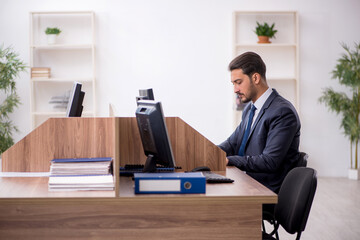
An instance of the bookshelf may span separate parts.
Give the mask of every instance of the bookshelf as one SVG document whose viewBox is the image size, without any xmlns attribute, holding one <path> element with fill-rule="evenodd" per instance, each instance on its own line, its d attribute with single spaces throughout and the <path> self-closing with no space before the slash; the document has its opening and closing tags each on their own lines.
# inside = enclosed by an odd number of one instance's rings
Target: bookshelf
<svg viewBox="0 0 360 240">
<path fill-rule="evenodd" d="M 85 92 L 84 107 L 83 116 L 96 116 L 95 53 L 95 14 L 91 11 L 61 11 L 57 12 L 30 12 L 30 67 L 50 68 L 50 77 L 34 77 L 30 75 L 31 89 L 30 100 L 31 110 L 32 128 L 35 128 L 51 117 L 65 117 L 66 107 L 54 107 L 58 104 L 52 104 L 48 102 L 55 96 L 64 96 L 68 95 L 75 81 L 79 82 L 83 84 L 82 88 Z M 45 32 L 46 27 L 58 27 L 61 31 L 54 44 L 48 44 Z"/>
<path fill-rule="evenodd" d="M 298 13 L 294 11 L 237 11 L 233 13 L 233 57 L 237 56 L 245 52 L 250 51 L 258 53 L 263 59 L 267 67 L 267 79 L 269 86 L 276 89 L 280 94 L 291 102 L 299 113 L 299 28 Z M 278 31 L 273 39 L 269 40 L 273 43 L 267 44 L 258 44 L 257 36 L 254 32 L 257 20 L 260 24 L 266 22 L 270 24 L 275 23 L 275 27 Z M 234 127 L 240 123 L 242 111 L 237 109 L 236 102 L 236 97 L 234 94 Z"/>
</svg>

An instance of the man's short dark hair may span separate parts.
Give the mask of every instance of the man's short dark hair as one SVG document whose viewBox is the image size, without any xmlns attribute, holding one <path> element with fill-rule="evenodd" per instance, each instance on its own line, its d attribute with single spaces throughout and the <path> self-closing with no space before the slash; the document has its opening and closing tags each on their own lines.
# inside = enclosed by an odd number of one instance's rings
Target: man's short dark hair
<svg viewBox="0 0 360 240">
<path fill-rule="evenodd" d="M 242 54 L 233 59 L 229 65 L 229 70 L 231 71 L 237 69 L 242 69 L 243 73 L 249 76 L 250 77 L 255 73 L 259 73 L 262 77 L 262 78 L 266 79 L 266 66 L 265 64 L 259 55 L 253 52 L 246 52 Z"/>
</svg>

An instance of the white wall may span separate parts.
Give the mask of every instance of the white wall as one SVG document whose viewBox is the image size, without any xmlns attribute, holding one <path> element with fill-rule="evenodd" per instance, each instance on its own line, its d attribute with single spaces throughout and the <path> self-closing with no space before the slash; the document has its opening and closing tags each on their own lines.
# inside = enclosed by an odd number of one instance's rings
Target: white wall
<svg viewBox="0 0 360 240">
<path fill-rule="evenodd" d="M 151 0 L 65 0 L 61 1 L 49 0 L 0 0 L 0 42 L 7 46 L 12 45 L 24 61 L 29 62 L 29 11 L 93 10 L 96 14 L 98 116 L 108 116 L 108 103 L 114 103 L 119 116 L 134 116 L 135 106 L 135 98 L 139 88 L 154 87 L 155 98 L 162 101 L 166 116 L 179 116 L 217 145 L 232 133 L 232 88 L 227 67 L 232 58 L 232 12 L 236 10 L 294 10 L 299 12 L 300 20 L 300 115 L 302 123 L 301 150 L 309 153 L 310 159 L 309 166 L 316 168 L 320 176 L 346 176 L 349 165 L 349 144 L 339 127 L 341 119 L 333 113 L 329 113 L 326 107 L 317 102 L 323 88 L 327 86 L 338 86 L 334 80 L 330 80 L 330 73 L 342 51 L 340 41 L 349 44 L 360 41 L 360 33 L 357 29 L 360 22 L 360 0 L 324 0 L 320 1 L 306 0 L 257 0 Z M 17 87 L 23 103 L 11 117 L 20 130 L 15 136 L 16 142 L 30 132 L 30 91 L 29 72 L 20 76 Z"/>
</svg>

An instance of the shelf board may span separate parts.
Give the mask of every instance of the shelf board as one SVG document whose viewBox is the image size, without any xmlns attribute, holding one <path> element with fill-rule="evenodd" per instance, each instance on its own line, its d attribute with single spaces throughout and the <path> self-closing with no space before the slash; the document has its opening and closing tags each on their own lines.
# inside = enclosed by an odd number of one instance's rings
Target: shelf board
<svg viewBox="0 0 360 240">
<path fill-rule="evenodd" d="M 298 12 L 294 11 L 235 11 L 234 14 L 239 14 L 243 15 L 241 14 L 258 15 L 285 15 L 292 14 L 294 15 Z"/>
<path fill-rule="evenodd" d="M 49 115 L 54 116 L 63 116 L 65 117 L 66 112 L 58 111 L 60 112 L 34 112 L 31 114 L 38 116 L 45 116 Z"/>
<path fill-rule="evenodd" d="M 92 11 L 42 11 L 44 12 L 38 11 L 33 11 L 35 12 L 30 12 L 30 14 L 41 14 L 39 15 L 44 14 L 44 15 L 48 14 L 52 14 L 50 15 L 55 14 L 67 15 L 76 14 L 94 14 L 94 12 Z"/>
<path fill-rule="evenodd" d="M 87 78 L 31 78 L 31 81 L 36 82 L 60 82 L 58 83 L 65 82 L 82 82 L 80 83 L 88 82 L 92 82 L 93 80 L 93 78 L 89 78 L 91 77 Z"/>
<path fill-rule="evenodd" d="M 92 44 L 61 44 L 47 45 L 43 44 L 45 45 L 31 45 L 31 48 L 43 50 L 54 50 L 71 49 L 91 49 L 95 46 Z"/>
<path fill-rule="evenodd" d="M 267 81 L 296 81 L 296 78 L 294 77 L 267 77 L 267 79 L 266 77 Z"/>
<path fill-rule="evenodd" d="M 245 43 L 243 44 L 237 44 L 236 46 L 237 48 L 248 47 L 271 47 L 269 48 L 276 47 L 295 47 L 298 45 L 294 43 L 274 43 L 266 44 L 250 43 Z"/>
</svg>

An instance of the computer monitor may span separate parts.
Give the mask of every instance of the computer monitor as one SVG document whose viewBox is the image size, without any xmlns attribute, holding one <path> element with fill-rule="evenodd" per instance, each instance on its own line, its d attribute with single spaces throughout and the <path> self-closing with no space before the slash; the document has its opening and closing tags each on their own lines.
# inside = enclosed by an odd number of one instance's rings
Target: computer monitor
<svg viewBox="0 0 360 240">
<path fill-rule="evenodd" d="M 139 96 L 136 97 L 136 101 L 138 102 L 140 100 L 154 100 L 154 98 L 153 89 L 151 88 L 149 89 L 140 89 L 139 92 Z"/>
<path fill-rule="evenodd" d="M 66 117 L 81 117 L 83 108 L 83 105 L 82 105 L 85 93 L 86 92 L 81 91 L 82 84 L 77 82 L 74 82 L 73 87 L 71 91 L 68 104 L 66 113 Z"/>
<path fill-rule="evenodd" d="M 162 108 L 161 102 L 158 102 L 150 100 L 139 100 L 136 112 L 136 117 L 140 134 L 144 152 L 147 157 L 144 167 L 143 172 L 152 172 L 156 171 L 157 164 L 158 165 L 171 168 L 175 167 L 175 161 L 173 155 L 171 144 L 169 138 L 165 121 Z"/>
</svg>

